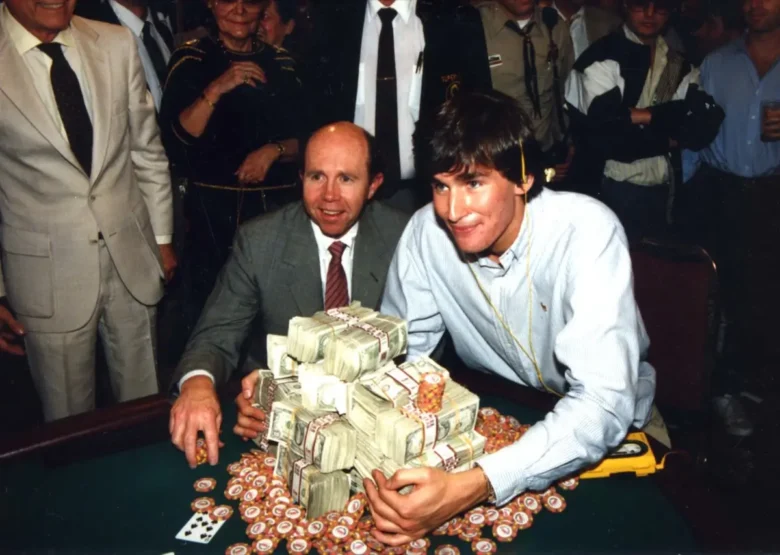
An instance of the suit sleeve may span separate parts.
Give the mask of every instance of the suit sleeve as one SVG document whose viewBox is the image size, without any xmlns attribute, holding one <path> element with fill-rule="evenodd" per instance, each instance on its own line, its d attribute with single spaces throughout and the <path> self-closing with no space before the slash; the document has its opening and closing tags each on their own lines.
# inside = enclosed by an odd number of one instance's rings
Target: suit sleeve
<svg viewBox="0 0 780 555">
<path fill-rule="evenodd" d="M 170 243 L 173 232 L 173 211 L 171 182 L 168 159 L 161 141 L 153 99 L 147 88 L 145 76 L 135 42 L 129 31 L 123 28 L 126 39 L 123 47 L 128 53 L 128 75 L 129 105 L 128 110 L 131 160 L 139 188 L 144 198 L 150 217 L 151 224 L 158 243 Z"/>
<path fill-rule="evenodd" d="M 231 376 L 238 363 L 242 346 L 248 335 L 253 321 L 261 308 L 261 292 L 257 280 L 255 270 L 260 262 L 253 259 L 251 245 L 258 237 L 249 237 L 246 228 L 241 228 L 236 237 L 231 255 L 220 274 L 173 377 L 172 388 L 176 386 L 183 376 L 192 370 L 205 370 L 213 376 L 216 384 L 225 383 Z"/>
<path fill-rule="evenodd" d="M 625 85 L 617 62 L 607 59 L 593 62 L 581 71 L 575 70 L 571 72 L 567 85 L 566 102 L 577 111 L 573 116 L 577 121 L 577 127 L 580 133 L 589 138 L 590 145 L 605 159 L 628 163 L 640 159 L 666 154 L 669 149 L 669 137 L 650 126 L 635 125 L 631 122 L 630 109 L 623 104 L 623 93 Z"/>
</svg>

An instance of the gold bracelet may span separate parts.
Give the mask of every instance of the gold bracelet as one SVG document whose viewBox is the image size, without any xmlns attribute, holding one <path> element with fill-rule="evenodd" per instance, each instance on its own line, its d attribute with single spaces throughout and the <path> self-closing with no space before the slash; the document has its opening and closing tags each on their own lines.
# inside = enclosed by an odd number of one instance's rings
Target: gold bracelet
<svg viewBox="0 0 780 555">
<path fill-rule="evenodd" d="M 201 96 L 204 101 L 213 109 L 215 109 L 216 105 L 216 103 L 212 101 L 206 96 L 205 92 L 203 92 Z"/>
</svg>

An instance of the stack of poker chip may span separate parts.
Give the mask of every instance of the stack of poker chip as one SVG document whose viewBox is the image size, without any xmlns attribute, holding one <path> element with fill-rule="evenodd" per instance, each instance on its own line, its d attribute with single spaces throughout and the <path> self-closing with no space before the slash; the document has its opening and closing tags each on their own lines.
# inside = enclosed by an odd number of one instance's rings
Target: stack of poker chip
<svg viewBox="0 0 780 555">
<path fill-rule="evenodd" d="M 372 328 L 371 322 L 392 322 L 376 312 L 357 306 L 317 314 L 311 319 L 297 318 L 290 324 L 296 339 L 292 342 L 286 336 L 268 336 L 269 369 L 260 369 L 255 405 L 267 412 L 268 432 L 255 443 L 260 446 L 227 467 L 231 478 L 224 483 L 224 498 L 238 504 L 237 512 L 246 524 L 247 542 L 229 546 L 226 554 L 273 553 L 285 539 L 287 553 L 417 554 L 431 552 L 431 541 L 425 537 L 397 549 L 384 546 L 369 533 L 374 525 L 363 489 L 363 479 L 372 480 L 371 472 L 377 468 L 388 477 L 401 468 L 436 467 L 452 473 L 471 469 L 483 454 L 496 451 L 520 439 L 529 427 L 489 407 L 479 408 L 479 397 L 451 379 L 448 371 L 427 357 L 398 365 L 382 353 L 406 352 L 405 331 L 383 342 L 383 330 Z M 502 508 L 479 506 L 451 520 L 432 532 L 433 536 L 454 536 L 467 543 L 475 553 L 495 553 L 497 543 L 513 541 L 520 531 L 529 529 L 540 511 L 560 512 L 566 508 L 565 498 L 553 487 L 544 492 L 523 494 Z M 230 519 L 235 509 L 206 496 L 195 499 L 190 507 L 216 520 Z M 338 364 L 324 364 L 330 341 L 337 341 L 341 334 L 347 334 L 350 340 L 339 342 Z M 207 477 L 197 480 L 193 488 L 201 495 L 207 495 L 216 488 L 217 479 Z M 458 555 L 458 548 L 444 543 L 434 550 L 439 555 Z M 561 489 L 573 489 L 579 483 L 574 479 L 559 483 Z M 360 353 L 348 353 L 349 344 L 359 345 Z M 359 338 L 362 332 L 373 338 L 369 342 Z M 343 361 L 355 361 L 348 369 Z"/>
</svg>

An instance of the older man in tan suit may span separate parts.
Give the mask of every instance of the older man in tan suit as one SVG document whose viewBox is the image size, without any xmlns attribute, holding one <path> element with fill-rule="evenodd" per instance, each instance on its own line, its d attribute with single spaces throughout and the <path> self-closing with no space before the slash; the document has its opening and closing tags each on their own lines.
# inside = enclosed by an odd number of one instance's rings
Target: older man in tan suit
<svg viewBox="0 0 780 555">
<path fill-rule="evenodd" d="M 0 302 L 0 350 L 23 353 L 14 335 L 23 335 L 33 377 L 48 421 L 93 409 L 95 341 L 99 335 L 106 351 L 113 392 L 120 402 L 158 391 L 154 351 L 155 305 L 161 298 L 165 279 L 170 277 L 177 263 L 171 247 L 172 221 L 171 189 L 167 160 L 159 138 L 154 109 L 132 35 L 125 29 L 72 16 L 76 0 L 8 0 L 0 8 L 0 144 Z"/>
</svg>

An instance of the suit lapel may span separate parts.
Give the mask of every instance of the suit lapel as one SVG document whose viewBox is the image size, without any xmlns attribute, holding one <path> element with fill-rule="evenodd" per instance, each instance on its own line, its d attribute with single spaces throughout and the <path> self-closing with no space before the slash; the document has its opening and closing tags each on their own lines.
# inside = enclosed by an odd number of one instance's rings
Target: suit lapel
<svg viewBox="0 0 780 555">
<path fill-rule="evenodd" d="M 0 65 L 4 70 L 4 75 L 9 75 L 14 77 L 0 79 L 0 88 L 16 106 L 19 111 L 40 133 L 47 140 L 76 168 L 83 171 L 70 146 L 61 133 L 42 101 L 26 65 L 5 32 L 0 28 Z"/>
<path fill-rule="evenodd" d="M 300 204 L 292 219 L 292 224 L 282 257 L 282 261 L 288 268 L 285 274 L 291 276 L 288 280 L 288 287 L 301 315 L 309 316 L 323 309 L 323 295 L 319 263 L 319 257 L 313 231 L 308 217 Z"/>
<path fill-rule="evenodd" d="M 388 258 L 387 247 L 382 234 L 373 216 L 372 206 L 369 204 L 361 218 L 355 245 L 352 279 L 352 299 L 361 301 L 364 306 L 378 309 L 383 290 L 384 276 L 387 272 Z"/>
<path fill-rule="evenodd" d="M 74 34 L 82 61 L 83 67 L 90 91 L 93 117 L 93 158 L 91 176 L 91 183 L 95 183 L 102 169 L 104 161 L 111 128 L 111 110 L 112 100 L 111 91 L 111 72 L 106 55 L 100 48 L 99 35 L 90 27 L 75 17 L 72 22 Z"/>
</svg>

